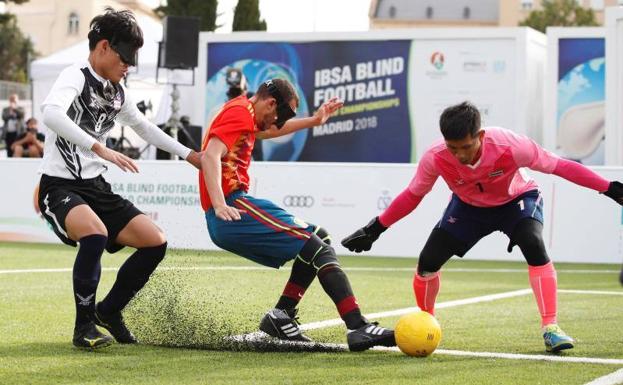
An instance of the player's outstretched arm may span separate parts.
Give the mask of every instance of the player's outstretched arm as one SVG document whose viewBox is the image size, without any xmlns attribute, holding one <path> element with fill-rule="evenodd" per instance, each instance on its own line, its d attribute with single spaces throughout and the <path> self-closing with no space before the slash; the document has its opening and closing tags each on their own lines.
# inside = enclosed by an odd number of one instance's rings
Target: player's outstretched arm
<svg viewBox="0 0 623 385">
<path fill-rule="evenodd" d="M 201 155 L 183 145 L 165 133 L 157 126 L 151 122 L 139 112 L 137 108 L 134 119 L 130 119 L 130 125 L 141 138 L 160 149 L 179 156 L 180 158 L 184 159 L 198 169 L 201 169 Z M 128 118 L 124 116 L 126 123 Z"/>
<path fill-rule="evenodd" d="M 375 217 L 365 226 L 357 230 L 353 233 L 342 240 L 341 244 L 349 250 L 356 252 L 368 251 L 371 249 L 372 245 L 387 228 L 380 222 L 379 217 Z"/>
<path fill-rule="evenodd" d="M 412 193 L 409 187 L 408 187 L 397 196 L 380 216 L 374 218 L 370 223 L 349 236 L 342 240 L 342 245 L 352 251 L 358 252 L 370 250 L 373 242 L 377 240 L 381 233 L 389 227 L 413 211 L 419 204 L 424 196 L 419 196 Z"/>
<path fill-rule="evenodd" d="M 293 119 L 287 120 L 283 127 L 279 129 L 274 125 L 268 129 L 256 133 L 256 139 L 268 139 L 286 135 L 300 130 L 324 124 L 334 113 L 342 107 L 344 103 L 337 98 L 332 98 L 321 105 L 319 109 L 312 116 L 304 118 Z"/>
</svg>

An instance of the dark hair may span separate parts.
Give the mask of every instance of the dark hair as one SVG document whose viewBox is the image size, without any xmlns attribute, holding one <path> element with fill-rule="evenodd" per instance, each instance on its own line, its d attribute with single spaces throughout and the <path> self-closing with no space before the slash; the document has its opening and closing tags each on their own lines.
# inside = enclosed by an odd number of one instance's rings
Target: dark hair
<svg viewBox="0 0 623 385">
<path fill-rule="evenodd" d="M 292 84 L 288 80 L 276 78 L 277 79 L 272 79 L 272 84 L 274 84 L 277 90 L 283 99 L 284 103 L 290 103 L 290 101 L 294 99 L 298 107 L 299 102 L 298 96 Z M 259 99 L 264 99 L 270 97 L 272 97 L 270 91 L 269 91 L 267 82 L 263 82 L 259 87 L 256 94 Z"/>
<path fill-rule="evenodd" d="M 133 13 L 128 10 L 115 11 L 112 7 L 105 7 L 105 13 L 93 18 L 90 23 L 90 32 L 88 33 L 89 45 L 89 49 L 93 50 L 98 42 L 102 40 L 108 40 L 111 45 L 122 43 L 128 44 L 136 50 L 143 46 L 143 36 L 141 28 L 138 25 Z"/>
<path fill-rule="evenodd" d="M 27 126 L 32 122 L 32 123 L 37 124 L 38 122 L 36 118 L 32 117 L 30 118 L 25 122 Z"/>
<path fill-rule="evenodd" d="M 469 136 L 474 138 L 480 129 L 481 123 L 480 113 L 477 108 L 471 103 L 467 101 L 461 102 L 463 103 L 448 107 L 442 112 L 439 123 L 442 134 L 445 140 L 462 140 Z"/>
</svg>

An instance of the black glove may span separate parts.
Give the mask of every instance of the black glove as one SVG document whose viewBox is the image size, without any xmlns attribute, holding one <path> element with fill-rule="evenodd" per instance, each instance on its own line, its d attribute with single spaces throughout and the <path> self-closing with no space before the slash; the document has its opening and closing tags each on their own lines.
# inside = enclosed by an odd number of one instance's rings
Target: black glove
<svg viewBox="0 0 623 385">
<path fill-rule="evenodd" d="M 612 181 L 610 183 L 607 191 L 603 192 L 603 194 L 609 197 L 618 203 L 618 204 L 623 205 L 623 184 L 617 181 Z"/>
<path fill-rule="evenodd" d="M 364 251 L 369 251 L 374 241 L 378 239 L 381 233 L 385 231 L 388 228 L 381 224 L 378 217 L 374 217 L 365 227 L 359 229 L 352 234 L 343 239 L 341 243 L 342 245 L 351 251 L 359 252 Z"/>
</svg>

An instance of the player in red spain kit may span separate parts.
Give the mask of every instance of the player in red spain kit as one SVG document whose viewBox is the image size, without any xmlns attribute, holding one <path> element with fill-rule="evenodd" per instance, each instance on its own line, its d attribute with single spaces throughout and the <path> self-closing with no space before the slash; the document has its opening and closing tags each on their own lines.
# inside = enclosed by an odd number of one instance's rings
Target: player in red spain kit
<svg viewBox="0 0 623 385">
<path fill-rule="evenodd" d="M 433 230 L 421 253 L 413 283 L 417 304 L 423 310 L 433 314 L 435 301 L 440 285 L 439 271 L 445 262 L 454 255 L 462 256 L 483 237 L 495 231 L 503 231 L 510 238 L 509 253 L 515 244 L 520 248 L 527 262 L 530 281 L 541 317 L 546 349 L 553 352 L 573 348 L 573 339 L 565 334 L 557 324 L 557 276 L 553 264 L 548 257 L 542 237 L 543 221 L 543 201 L 537 185 L 527 174 L 524 168 L 557 175 L 574 183 L 600 192 L 622 204 L 623 186 L 620 182 L 610 182 L 578 163 L 563 159 L 545 150 L 528 138 L 499 127 L 481 127 L 478 108 L 467 102 L 445 109 L 439 122 L 444 139 L 433 144 L 424 154 L 417 167 L 416 173 L 409 185 L 380 216 L 342 241 L 343 245 L 353 252 L 369 251 L 373 242 L 390 226 L 414 210 L 433 186 L 438 177 L 442 177 L 454 194 L 441 219 Z"/>
<path fill-rule="evenodd" d="M 256 138 L 274 137 L 307 127 L 323 124 L 335 110 L 341 106 L 341 102 L 334 99 L 324 104 L 312 117 L 286 122 L 293 117 L 298 106 L 298 97 L 293 87 L 286 79 L 273 79 L 262 84 L 253 97 L 240 96 L 226 103 L 214 119 L 203 142 L 202 171 L 199 177 L 201 199 L 211 239 L 217 246 L 263 265 L 278 268 L 287 262 L 293 260 L 291 275 L 275 308 L 267 312 L 260 323 L 260 330 L 274 337 L 294 341 L 311 341 L 308 337 L 302 334 L 297 321 L 297 305 L 316 276 L 325 291 L 335 304 L 348 329 L 347 338 L 349 350 L 362 351 L 376 345 L 395 346 L 394 332 L 369 321 L 363 317 L 346 275 L 340 266 L 333 249 L 329 244 L 328 234 L 322 228 L 305 222 L 269 201 L 248 195 L 249 182 L 248 169 L 251 159 L 251 154 Z"/>
</svg>

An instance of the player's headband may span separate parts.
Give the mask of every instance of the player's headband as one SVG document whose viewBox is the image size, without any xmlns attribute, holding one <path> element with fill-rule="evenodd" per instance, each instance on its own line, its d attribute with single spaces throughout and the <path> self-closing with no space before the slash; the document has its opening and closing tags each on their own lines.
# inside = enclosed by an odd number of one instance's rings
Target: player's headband
<svg viewBox="0 0 623 385">
<path fill-rule="evenodd" d="M 269 80 L 264 83 L 270 95 L 276 100 L 277 104 L 277 119 L 275 124 L 279 129 L 284 125 L 286 121 L 294 117 L 296 113 L 291 107 L 284 99 L 277 87 L 272 80 Z"/>
</svg>

